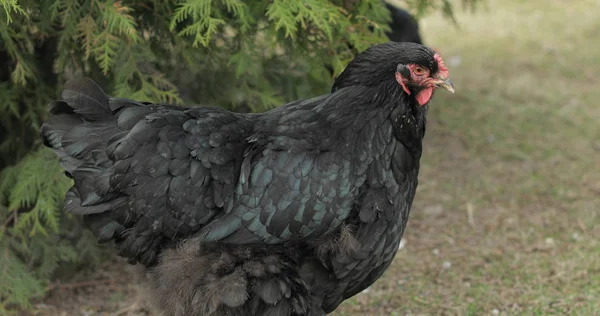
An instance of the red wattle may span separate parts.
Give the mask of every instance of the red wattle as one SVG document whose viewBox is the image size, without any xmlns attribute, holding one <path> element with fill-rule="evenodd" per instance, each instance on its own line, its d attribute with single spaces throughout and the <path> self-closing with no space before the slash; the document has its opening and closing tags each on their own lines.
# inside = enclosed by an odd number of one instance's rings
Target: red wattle
<svg viewBox="0 0 600 316">
<path fill-rule="evenodd" d="M 428 103 L 430 100 L 432 96 L 433 92 L 433 87 L 429 87 L 420 91 L 416 96 L 416 99 L 420 106 L 421 105 L 422 106 Z"/>
</svg>

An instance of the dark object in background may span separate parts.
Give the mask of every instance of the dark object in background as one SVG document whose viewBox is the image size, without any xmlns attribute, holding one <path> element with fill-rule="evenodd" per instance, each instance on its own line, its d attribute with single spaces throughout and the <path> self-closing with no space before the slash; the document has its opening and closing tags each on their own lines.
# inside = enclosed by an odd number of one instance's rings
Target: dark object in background
<svg viewBox="0 0 600 316">
<path fill-rule="evenodd" d="M 422 40 L 419 31 L 419 25 L 417 20 L 407 11 L 401 8 L 396 7 L 386 2 L 386 6 L 390 12 L 392 19 L 391 24 L 390 22 L 391 33 L 387 33 L 388 38 L 392 41 L 399 42 L 411 42 L 415 43 L 422 44 Z"/>
<path fill-rule="evenodd" d="M 0 38 L 0 84 L 8 88 L 3 90 L 18 96 L 15 101 L 17 104 L 15 113 L 11 111 L 6 111 L 4 115 L 0 115 L 0 171 L 7 166 L 14 164 L 27 154 L 30 150 L 36 146 L 36 142 L 39 141 L 38 135 L 32 130 L 31 126 L 40 122 L 32 122 L 31 118 L 38 116 L 31 113 L 39 114 L 32 111 L 31 104 L 27 104 L 32 98 L 24 93 L 18 94 L 19 89 L 16 84 L 12 82 L 11 77 L 12 70 L 15 66 L 15 62 L 12 61 L 8 52 L 4 50 L 2 41 Z M 39 79 L 51 84 L 56 84 L 53 69 L 53 64 L 54 52 L 56 48 L 57 41 L 49 39 L 45 41 L 36 41 L 34 46 L 35 50 L 35 58 L 44 66 L 40 67 Z M 28 209 L 26 208 L 19 208 L 22 210 Z"/>
<path fill-rule="evenodd" d="M 390 13 L 392 20 L 390 23 L 391 32 L 387 32 L 387 36 L 390 41 L 399 42 L 410 42 L 419 44 L 423 44 L 421 38 L 419 31 L 419 25 L 417 20 L 407 11 L 401 8 L 399 8 L 386 2 L 386 6 Z M 333 67 L 329 64 L 325 66 L 332 77 L 335 75 Z M 348 49 L 354 49 L 353 45 L 348 44 Z"/>
<path fill-rule="evenodd" d="M 141 102 L 107 96 L 97 84 L 88 79 L 71 80 L 65 84 L 62 101 L 53 102 L 49 108 L 51 116 L 41 128 L 45 145 L 54 148 L 66 173 L 75 180 L 65 199 L 67 211 L 81 216 L 100 242 L 114 241 L 120 255 L 148 267 L 149 288 L 157 305 L 169 315 L 324 315 L 377 280 L 392 262 L 406 225 L 416 190 L 427 106 L 436 88 L 441 87 L 453 91 L 442 58 L 427 47 L 412 43 L 387 42 L 370 48 L 358 55 L 335 81 L 330 94 L 293 102 L 262 114 L 242 114 L 209 107 L 190 108 Z"/>
</svg>

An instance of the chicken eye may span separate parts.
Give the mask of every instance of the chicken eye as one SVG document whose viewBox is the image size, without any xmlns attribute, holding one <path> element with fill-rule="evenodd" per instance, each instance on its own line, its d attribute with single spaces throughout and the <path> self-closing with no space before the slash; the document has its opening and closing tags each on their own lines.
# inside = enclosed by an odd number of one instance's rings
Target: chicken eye
<svg viewBox="0 0 600 316">
<path fill-rule="evenodd" d="M 424 75 L 426 72 L 426 70 L 422 67 L 415 67 L 413 70 L 416 75 Z"/>
</svg>

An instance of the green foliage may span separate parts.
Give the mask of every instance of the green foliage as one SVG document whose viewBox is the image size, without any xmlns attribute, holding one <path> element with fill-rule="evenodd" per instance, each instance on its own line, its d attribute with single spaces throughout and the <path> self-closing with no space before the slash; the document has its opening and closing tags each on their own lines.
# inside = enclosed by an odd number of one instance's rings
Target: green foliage
<svg viewBox="0 0 600 316">
<path fill-rule="evenodd" d="M 17 0 L 3 0 L 5 1 L 0 1 L 0 6 L 4 9 L 7 21 L 7 23 L 11 23 L 12 21 L 11 14 L 14 13 L 25 15 L 27 15 L 23 9 L 17 4 Z"/>
<path fill-rule="evenodd" d="M 332 66 L 336 75 L 360 51 L 385 40 L 389 13 L 381 0 L 305 0 L 301 1 L 267 0 L 186 0 L 106 1 L 84 0 L 0 0 L 0 268 L 0 314 L 11 306 L 29 307 L 31 299 L 42 295 L 58 265 L 63 263 L 91 262 L 99 253 L 95 244 L 81 233 L 80 225 L 61 211 L 64 193 L 71 184 L 62 174 L 53 154 L 48 149 L 40 149 L 39 130 L 48 102 L 58 97 L 63 83 L 71 77 L 87 76 L 99 82 L 109 94 L 146 101 L 214 105 L 232 109 L 263 111 L 292 100 L 319 95 L 328 91 L 333 80 L 327 66 Z M 427 14 L 434 8 L 452 17 L 452 7 L 447 0 L 408 0 L 408 6 L 416 14 Z M 479 0 L 463 0 L 463 4 L 472 4 Z"/>
<path fill-rule="evenodd" d="M 64 220 L 67 215 L 60 211 L 63 196 L 71 185 L 71 181 L 64 177 L 52 152 L 44 148 L 31 152 L 15 165 L 4 168 L 0 173 L 0 245 L 0 266 L 2 270 L 0 274 L 0 314 L 4 313 L 7 306 L 16 305 L 28 307 L 32 298 L 43 294 L 48 281 L 61 262 L 74 262 L 90 256 L 79 256 L 87 251 L 88 244 L 73 242 L 60 232 L 71 223 Z"/>
</svg>

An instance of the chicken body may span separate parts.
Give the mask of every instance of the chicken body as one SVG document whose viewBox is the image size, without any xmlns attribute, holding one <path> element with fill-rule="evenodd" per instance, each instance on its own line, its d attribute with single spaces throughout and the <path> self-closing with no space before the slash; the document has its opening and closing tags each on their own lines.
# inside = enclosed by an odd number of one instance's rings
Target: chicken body
<svg viewBox="0 0 600 316">
<path fill-rule="evenodd" d="M 84 221 L 101 242 L 114 241 L 120 255 L 147 267 L 150 292 L 159 308 L 169 315 L 323 315 L 332 311 L 344 300 L 365 289 L 381 276 L 393 259 L 406 225 L 416 188 L 427 104 L 420 104 L 415 96 L 428 87 L 412 80 L 400 85 L 399 73 L 407 75 L 401 65 L 421 65 L 429 70 L 432 78 L 443 69 L 428 47 L 410 43 L 386 43 L 371 48 L 357 57 L 338 78 L 330 94 L 288 104 L 263 114 L 241 114 L 210 107 L 190 108 L 137 102 L 133 100 L 108 97 L 91 79 L 80 79 L 67 82 L 61 100 L 50 104 L 51 118 L 41 127 L 45 143 L 55 150 L 67 175 L 74 179 L 74 185 L 67 194 L 65 202 L 67 211 L 83 216 Z"/>
</svg>

